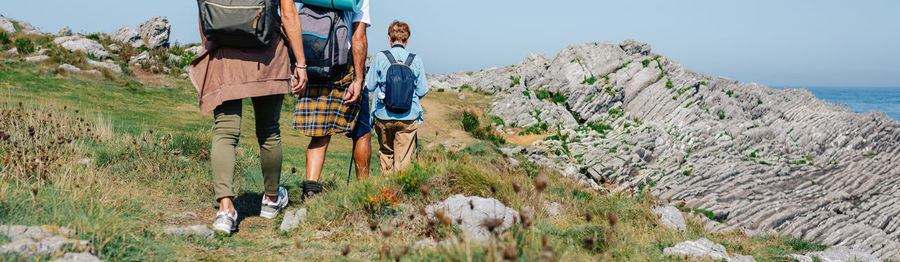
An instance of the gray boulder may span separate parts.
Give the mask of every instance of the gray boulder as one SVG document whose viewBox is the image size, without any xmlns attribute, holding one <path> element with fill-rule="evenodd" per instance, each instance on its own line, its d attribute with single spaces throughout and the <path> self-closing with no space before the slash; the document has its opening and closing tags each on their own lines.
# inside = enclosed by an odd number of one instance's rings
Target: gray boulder
<svg viewBox="0 0 900 262">
<path fill-rule="evenodd" d="M 708 258 L 714 260 L 721 260 L 730 261 L 730 257 L 727 253 L 725 247 L 720 244 L 715 243 L 705 238 L 703 238 L 696 241 L 686 241 L 679 243 L 672 247 L 668 247 L 663 250 L 663 254 L 667 256 L 678 256 L 687 255 L 696 259 L 701 259 Z"/>
<path fill-rule="evenodd" d="M 87 62 L 88 65 L 97 68 L 104 68 L 116 73 L 122 73 L 122 71 L 121 67 L 117 64 L 110 62 L 103 62 L 95 61 L 88 59 Z"/>
<path fill-rule="evenodd" d="M 97 59 L 105 59 L 110 57 L 109 53 L 101 44 L 94 40 L 81 37 L 82 36 L 67 36 L 65 37 L 58 37 L 54 39 L 54 43 L 58 44 L 64 48 L 71 51 L 81 51 L 91 55 Z"/>
<path fill-rule="evenodd" d="M 74 232 L 70 229 L 65 227 L 47 226 L 32 226 L 10 225 L 0 226 L 0 234 L 6 235 L 12 242 L 0 246 L 0 254 L 7 253 L 15 253 L 21 256 L 35 258 L 40 257 L 51 256 L 67 252 L 89 252 L 93 250 L 92 244 L 88 241 L 69 239 L 68 237 L 74 236 Z"/>
<path fill-rule="evenodd" d="M 67 26 L 66 26 L 61 29 L 60 30 L 57 34 L 59 36 L 71 36 L 73 35 L 73 31 Z"/>
<path fill-rule="evenodd" d="M 29 22 L 25 21 L 19 21 L 18 23 L 22 28 L 22 32 L 26 33 L 28 35 L 36 35 L 41 34 L 41 32 L 33 27 Z"/>
<path fill-rule="evenodd" d="M 303 220 L 307 214 L 307 208 L 302 208 L 294 211 L 286 211 L 279 229 L 283 231 L 289 231 L 297 227 Z"/>
<path fill-rule="evenodd" d="M 69 64 L 62 64 L 58 67 L 61 69 L 68 72 L 73 73 L 79 73 L 83 71 L 79 68 L 73 65 Z"/>
<path fill-rule="evenodd" d="M 461 195 L 454 195 L 441 202 L 430 205 L 425 208 L 428 219 L 439 220 L 435 213 L 443 213 L 443 215 L 462 230 L 467 239 L 479 242 L 487 242 L 493 233 L 500 234 L 517 222 L 519 218 L 519 212 L 506 206 L 498 200 L 491 198 L 485 198 L 474 196 L 468 197 Z"/>
<path fill-rule="evenodd" d="M 198 46 L 200 45 L 196 46 L 195 46 L 185 49 L 186 52 L 198 55 L 204 51 L 205 50 L 203 46 Z"/>
<path fill-rule="evenodd" d="M 36 55 L 38 56 L 33 56 L 25 58 L 26 61 L 29 62 L 34 62 L 32 63 L 41 62 L 50 59 L 50 57 L 46 55 Z"/>
<path fill-rule="evenodd" d="M 165 229 L 164 231 L 166 234 L 182 236 L 190 236 L 204 238 L 212 238 L 215 236 L 214 232 L 205 225 L 193 225 L 195 226 L 179 227 L 170 227 Z"/>
<path fill-rule="evenodd" d="M 0 29 L 9 33 L 13 33 L 17 32 L 14 25 L 12 20 L 1 15 L 0 16 Z"/>
<path fill-rule="evenodd" d="M 171 26 L 168 21 L 167 17 L 161 17 L 154 17 L 138 26 L 137 31 L 139 31 L 140 37 L 146 44 L 148 48 L 153 49 L 169 46 L 169 39 Z"/>
<path fill-rule="evenodd" d="M 668 206 L 664 207 L 657 207 L 653 209 L 653 212 L 659 216 L 659 220 L 661 224 L 667 227 L 675 229 L 682 231 L 686 231 L 686 225 L 685 220 L 681 212 L 676 207 L 672 206 Z"/>
<path fill-rule="evenodd" d="M 134 65 L 143 63 L 147 62 L 151 62 L 150 54 L 148 51 L 144 51 L 139 54 L 131 57 L 129 61 L 129 64 Z"/>
<path fill-rule="evenodd" d="M 127 26 L 123 26 L 123 27 L 114 32 L 110 36 L 110 38 L 115 41 L 122 42 L 122 43 L 130 45 L 134 47 L 139 47 L 144 44 L 141 38 L 139 31 Z"/>
</svg>

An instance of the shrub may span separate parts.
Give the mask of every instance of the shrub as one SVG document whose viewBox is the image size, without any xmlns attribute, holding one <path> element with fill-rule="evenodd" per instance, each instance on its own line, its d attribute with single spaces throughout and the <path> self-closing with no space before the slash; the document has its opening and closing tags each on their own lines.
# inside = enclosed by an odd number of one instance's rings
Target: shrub
<svg viewBox="0 0 900 262">
<path fill-rule="evenodd" d="M 551 100 L 553 103 L 560 104 L 565 104 L 567 101 L 567 97 L 561 94 L 554 94 L 551 96 Z"/>
<path fill-rule="evenodd" d="M 444 88 L 440 88 L 436 91 L 440 93 L 445 92 L 445 89 Z"/>
<path fill-rule="evenodd" d="M 535 93 L 536 98 L 540 100 L 545 100 L 551 97 L 550 93 L 548 91 L 544 90 L 536 90 Z"/>
<path fill-rule="evenodd" d="M 510 86 L 511 87 L 513 87 L 520 84 L 520 77 L 516 76 L 510 76 L 510 79 L 512 82 Z"/>
<path fill-rule="evenodd" d="M 608 114 L 612 117 L 616 117 L 616 118 L 623 115 L 625 113 L 621 110 L 616 108 L 611 108 L 610 110 L 609 108 Z"/>
<path fill-rule="evenodd" d="M 470 89 L 470 90 L 472 89 L 470 85 L 466 84 L 464 84 L 460 86 L 459 87 L 460 90 L 466 89 Z"/>
<path fill-rule="evenodd" d="M 593 75 L 589 78 L 585 78 L 581 84 L 593 85 L 598 79 L 594 76 Z"/>
<path fill-rule="evenodd" d="M 11 43 L 11 41 L 8 34 L 4 31 L 0 31 L 0 45 L 4 46 L 4 47 L 10 43 Z"/>
<path fill-rule="evenodd" d="M 501 136 L 495 133 L 493 129 L 489 126 L 481 127 L 479 118 L 474 114 L 467 112 L 463 112 L 463 116 L 461 122 L 465 131 L 471 133 L 475 138 L 488 141 L 498 146 L 506 143 L 506 140 Z"/>
<path fill-rule="evenodd" d="M 720 120 L 723 119 L 727 118 L 726 117 L 725 112 L 723 111 L 719 111 L 719 115 L 718 116 Z"/>
<path fill-rule="evenodd" d="M 588 122 L 587 125 L 589 128 L 599 133 L 604 134 L 608 131 L 613 129 L 610 125 L 602 123 L 592 122 Z"/>
<path fill-rule="evenodd" d="M 604 88 L 604 92 L 605 92 L 611 96 L 615 96 L 616 93 L 613 90 L 611 86 L 608 86 Z"/>
<path fill-rule="evenodd" d="M 526 91 L 522 91 L 522 94 L 528 98 L 531 98 L 530 93 L 529 91 L 525 90 Z"/>
<path fill-rule="evenodd" d="M 668 80 L 665 86 L 670 89 L 674 87 L 674 85 L 672 81 L 670 80 Z"/>
<path fill-rule="evenodd" d="M 30 39 L 24 38 L 19 38 L 15 40 L 15 43 L 17 50 L 20 54 L 24 54 L 26 55 L 34 52 L 35 48 L 33 43 Z"/>
<path fill-rule="evenodd" d="M 643 67 L 645 68 L 649 66 L 650 60 L 646 59 L 641 62 Z"/>
</svg>

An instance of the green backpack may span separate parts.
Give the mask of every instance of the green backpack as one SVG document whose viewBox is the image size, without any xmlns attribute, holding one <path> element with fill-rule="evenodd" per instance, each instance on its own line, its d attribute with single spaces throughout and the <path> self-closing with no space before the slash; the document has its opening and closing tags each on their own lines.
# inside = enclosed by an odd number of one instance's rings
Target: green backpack
<svg viewBox="0 0 900 262">
<path fill-rule="evenodd" d="M 280 28 L 280 18 L 278 14 L 278 2 L 274 0 L 197 0 L 200 16 L 202 31 L 207 40 L 212 41 L 219 45 L 240 48 L 258 48 L 267 46 L 271 40 L 278 32 Z"/>
</svg>

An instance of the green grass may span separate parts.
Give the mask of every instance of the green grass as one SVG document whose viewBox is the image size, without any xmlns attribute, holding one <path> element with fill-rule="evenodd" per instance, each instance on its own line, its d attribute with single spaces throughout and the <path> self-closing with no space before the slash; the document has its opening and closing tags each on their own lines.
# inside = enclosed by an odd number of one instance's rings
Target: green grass
<svg viewBox="0 0 900 262">
<path fill-rule="evenodd" d="M 581 84 L 592 85 L 597 82 L 598 78 L 592 75 L 588 79 L 587 77 L 583 80 Z"/>
</svg>

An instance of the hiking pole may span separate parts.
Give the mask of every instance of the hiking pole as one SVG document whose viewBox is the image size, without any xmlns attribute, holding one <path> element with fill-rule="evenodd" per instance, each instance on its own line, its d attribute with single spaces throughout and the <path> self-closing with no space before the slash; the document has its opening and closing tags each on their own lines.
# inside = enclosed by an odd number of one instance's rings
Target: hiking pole
<svg viewBox="0 0 900 262">
<path fill-rule="evenodd" d="M 353 139 L 352 142 L 353 143 L 350 157 L 350 161 L 348 171 L 346 183 L 349 185 L 351 174 L 354 165 L 354 161 L 356 144 L 359 139 L 360 138 L 355 138 L 357 139 Z"/>
</svg>

